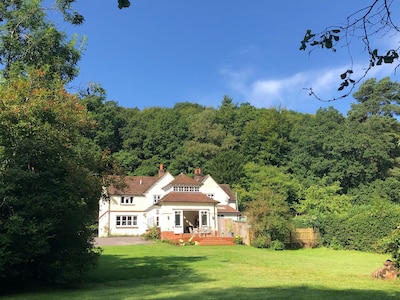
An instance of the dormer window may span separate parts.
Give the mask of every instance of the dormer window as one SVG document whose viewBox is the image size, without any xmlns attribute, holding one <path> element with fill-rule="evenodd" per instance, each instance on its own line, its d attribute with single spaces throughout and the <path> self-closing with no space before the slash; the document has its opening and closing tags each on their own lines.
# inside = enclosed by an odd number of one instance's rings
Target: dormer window
<svg viewBox="0 0 400 300">
<path fill-rule="evenodd" d="M 132 205 L 133 203 L 133 201 L 134 197 L 132 196 L 121 196 L 120 203 L 123 204 L 127 204 Z"/>
<path fill-rule="evenodd" d="M 174 186 L 173 189 L 174 192 L 199 192 L 199 186 Z"/>
</svg>

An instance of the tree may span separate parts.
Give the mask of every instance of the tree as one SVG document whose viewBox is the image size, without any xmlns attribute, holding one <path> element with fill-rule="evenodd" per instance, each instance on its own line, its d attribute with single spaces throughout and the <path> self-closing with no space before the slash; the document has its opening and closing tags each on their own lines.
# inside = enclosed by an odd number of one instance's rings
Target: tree
<svg viewBox="0 0 400 300">
<path fill-rule="evenodd" d="M 56 0 L 57 5 L 61 10 L 64 13 L 66 20 L 70 20 L 70 19 L 74 20 L 80 16 L 76 11 L 72 10 L 72 4 L 77 1 L 75 0 Z M 118 0 L 118 7 L 119 9 L 126 8 L 130 7 L 130 1 L 128 0 Z"/>
<path fill-rule="evenodd" d="M 391 64 L 398 61 L 400 50 L 394 48 L 382 49 L 376 47 L 381 47 L 383 38 L 392 39 L 400 32 L 400 28 L 395 22 L 393 17 L 393 7 L 397 7 L 397 1 L 381 0 L 371 0 L 369 5 L 366 5 L 347 17 L 347 21 L 344 26 L 337 25 L 328 27 L 318 33 L 314 33 L 308 28 L 301 43 L 300 50 L 305 50 L 311 46 L 310 54 L 316 48 L 328 49 L 334 52 L 341 47 L 347 48 L 351 62 L 353 66 L 351 45 L 357 41 L 362 41 L 364 49 L 368 56 L 368 63 L 363 70 L 361 74 L 354 78 L 354 71 L 352 65 L 349 70 L 344 70 L 340 77 L 342 81 L 338 89 L 340 91 L 347 89 L 347 92 L 336 98 L 330 99 L 325 101 L 331 101 L 346 97 L 350 95 L 357 84 L 361 82 L 367 75 L 372 68 L 385 64 Z M 314 95 L 317 99 L 322 100 L 314 91 L 310 87 L 310 95 Z M 396 65 L 395 70 L 399 65 Z"/>
<path fill-rule="evenodd" d="M 298 213 L 305 213 L 317 216 L 333 214 L 340 214 L 347 213 L 351 207 L 351 202 L 352 198 L 346 195 L 340 194 L 341 189 L 340 184 L 336 183 L 333 185 L 327 186 L 323 186 L 315 185 L 308 188 L 305 192 L 305 198 L 296 205 L 296 209 Z"/>
<path fill-rule="evenodd" d="M 397 82 L 391 82 L 390 78 L 387 77 L 377 82 L 375 78 L 372 78 L 366 81 L 359 87 L 358 91 L 353 94 L 353 96 L 357 101 L 357 103 L 351 105 L 351 109 L 348 113 L 349 120 L 365 121 L 372 116 L 383 116 L 393 118 L 396 116 L 400 115 L 400 84 Z"/>
<path fill-rule="evenodd" d="M 265 164 L 282 165 L 285 157 L 290 147 L 289 140 L 289 134 L 291 130 L 291 113 L 284 109 L 278 109 L 272 108 L 270 109 L 260 109 L 252 120 L 250 120 L 244 125 L 240 139 L 240 150 L 246 158 L 246 161 L 252 161 L 261 164 Z"/>
<path fill-rule="evenodd" d="M 275 194 L 278 194 L 283 197 L 288 204 L 290 206 L 298 201 L 301 196 L 302 190 L 301 184 L 290 174 L 282 167 L 273 166 L 269 165 L 265 166 L 251 162 L 244 165 L 244 176 L 241 178 L 240 183 L 235 185 L 235 190 L 239 191 L 240 199 L 239 197 L 241 207 L 245 207 L 247 202 L 257 199 L 263 190 L 268 190 Z"/>
<path fill-rule="evenodd" d="M 191 157 L 191 161 L 195 164 L 194 167 L 205 165 L 206 162 L 214 157 L 222 150 L 230 149 L 234 147 L 235 141 L 229 137 L 223 125 L 217 122 L 216 115 L 216 110 L 211 108 L 206 108 L 206 109 L 194 116 L 193 117 L 189 124 L 189 130 L 192 138 L 184 142 L 185 153 L 187 157 Z"/>
<path fill-rule="evenodd" d="M 0 66 L 3 67 L 3 75 L 7 78 L 12 67 L 14 72 L 18 69 L 22 75 L 28 68 L 47 69 L 46 76 L 57 78 L 61 78 L 64 82 L 68 82 L 74 78 L 78 73 L 77 64 L 81 56 L 80 45 L 75 37 L 66 42 L 66 35 L 62 32 L 58 31 L 53 24 L 45 20 L 45 13 L 40 5 L 41 1 L 39 0 L 19 1 L 7 0 L 0 3 Z"/>
<path fill-rule="evenodd" d="M 120 131 L 126 124 L 127 120 L 124 114 L 125 110 L 113 101 L 106 101 L 106 94 L 103 88 L 97 85 L 92 85 L 88 87 L 87 94 L 81 94 L 82 103 L 92 115 L 97 124 L 90 133 L 89 136 L 103 150 L 108 150 L 112 153 L 118 152 L 122 147 L 122 139 Z"/>
<path fill-rule="evenodd" d="M 248 218 L 248 222 L 251 227 L 252 233 L 254 236 L 255 246 L 263 248 L 264 247 L 270 247 L 272 242 L 277 240 L 283 243 L 290 235 L 291 229 L 291 225 L 290 221 L 291 217 L 289 207 L 283 196 L 275 193 L 268 189 L 264 189 L 256 199 L 246 203 L 246 209 L 245 214 Z M 260 241 L 265 242 L 265 245 L 260 245 Z"/>
<path fill-rule="evenodd" d="M 381 116 L 373 116 L 366 122 L 353 122 L 346 119 L 336 110 L 332 108 L 318 110 L 316 115 L 306 117 L 292 132 L 292 138 L 293 144 L 290 155 L 291 159 L 288 165 L 291 171 L 307 186 L 311 186 L 316 180 L 323 179 L 329 186 L 339 181 L 344 193 L 362 184 L 366 184 L 378 179 L 386 179 L 395 165 L 395 160 L 398 155 L 397 135 L 395 131 L 397 121 L 392 118 Z"/>
<path fill-rule="evenodd" d="M 206 163 L 206 171 L 212 175 L 212 176 L 217 182 L 222 183 L 232 184 L 239 183 L 244 174 L 243 162 L 243 158 L 239 152 L 232 150 L 226 150 L 218 153 L 216 156 Z"/>
<path fill-rule="evenodd" d="M 12 76 L 0 85 L 0 207 L 0 277 L 2 281 L 28 282 L 33 280 L 47 283 L 68 284 L 77 283 L 95 265 L 98 253 L 93 244 L 93 226 L 97 219 L 97 205 L 101 190 L 101 180 L 92 170 L 97 170 L 101 159 L 99 150 L 81 134 L 93 125 L 85 109 L 79 102 L 78 98 L 67 93 L 63 87 L 62 81 L 48 82 L 43 79 L 47 76 L 41 71 L 29 73 L 28 77 Z"/>
<path fill-rule="evenodd" d="M 308 115 L 304 115 L 302 120 L 295 125 L 291 133 L 292 148 L 289 155 L 290 159 L 288 163 L 289 169 L 297 176 L 298 176 L 305 186 L 311 185 L 318 178 L 323 178 L 332 174 L 331 171 L 334 168 L 338 161 L 337 153 L 333 153 L 331 150 L 332 145 L 336 145 L 340 139 L 336 135 L 340 135 L 343 131 L 345 120 L 344 116 L 338 111 L 332 107 L 325 109 L 319 109 L 314 116 Z M 338 179 L 335 178 L 330 184 Z"/>
</svg>

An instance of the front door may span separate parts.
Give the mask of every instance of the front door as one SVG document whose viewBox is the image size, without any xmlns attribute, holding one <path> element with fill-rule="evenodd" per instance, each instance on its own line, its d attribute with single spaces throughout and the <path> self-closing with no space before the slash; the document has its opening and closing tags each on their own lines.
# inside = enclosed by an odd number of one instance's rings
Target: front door
<svg viewBox="0 0 400 300">
<path fill-rule="evenodd" d="M 183 211 L 181 210 L 175 210 L 174 213 L 174 233 L 177 234 L 183 233 L 183 227 L 184 229 L 183 222 Z"/>
</svg>

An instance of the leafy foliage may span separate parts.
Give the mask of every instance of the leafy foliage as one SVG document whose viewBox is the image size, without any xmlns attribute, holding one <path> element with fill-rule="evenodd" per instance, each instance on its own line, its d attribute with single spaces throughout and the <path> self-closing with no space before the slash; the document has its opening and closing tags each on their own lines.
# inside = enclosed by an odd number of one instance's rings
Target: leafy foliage
<svg viewBox="0 0 400 300">
<path fill-rule="evenodd" d="M 400 211 L 398 205 L 382 202 L 366 206 L 356 206 L 351 209 L 347 215 L 327 217 L 324 218 L 320 229 L 323 234 L 323 244 L 328 245 L 332 244 L 337 248 L 349 249 L 364 251 L 377 251 L 381 239 L 390 235 L 393 229 L 398 226 L 398 218 Z"/>
<path fill-rule="evenodd" d="M 0 85 L 0 200 L 0 267 L 2 280 L 13 281 L 30 280 L 67 285 L 78 283 L 89 269 L 95 265 L 99 250 L 93 247 L 93 229 L 97 216 L 97 204 L 101 189 L 101 181 L 91 172 L 100 160 L 99 153 L 90 141 L 83 137 L 82 132 L 92 125 L 87 113 L 77 98 L 66 93 L 60 81 L 51 83 L 42 79 L 47 76 L 40 71 L 25 78 L 11 78 Z"/>
<path fill-rule="evenodd" d="M 83 40 L 81 45 L 75 36 L 70 41 L 66 41 L 66 35 L 62 32 L 58 31 L 53 24 L 46 21 L 44 11 L 40 5 L 41 0 L 21 1 L 7 1 L 0 3 L 0 64 L 3 68 L 3 74 L 6 78 L 11 69 L 15 71 L 18 69 L 21 74 L 25 73 L 27 68 L 42 69 L 47 68 L 46 76 L 51 80 L 54 78 L 61 78 L 64 82 L 69 82 L 78 74 L 77 63 L 81 56 L 81 46 L 85 44 Z M 63 0 L 63 2 L 72 2 Z"/>
<path fill-rule="evenodd" d="M 248 219 L 249 224 L 251 227 L 255 242 L 260 247 L 265 241 L 265 247 L 269 247 L 271 246 L 270 242 L 276 240 L 283 242 L 286 238 L 290 236 L 291 228 L 289 207 L 283 196 L 266 189 L 264 189 L 257 199 L 251 201 L 246 203 L 246 209 L 245 213 Z"/>
</svg>

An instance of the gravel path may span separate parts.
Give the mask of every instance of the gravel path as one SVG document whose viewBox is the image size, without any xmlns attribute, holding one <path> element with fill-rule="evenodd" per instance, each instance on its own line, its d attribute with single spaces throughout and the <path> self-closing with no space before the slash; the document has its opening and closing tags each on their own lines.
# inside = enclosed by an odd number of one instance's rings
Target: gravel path
<svg viewBox="0 0 400 300">
<path fill-rule="evenodd" d="M 127 245 L 146 244 L 150 244 L 155 242 L 151 240 L 145 240 L 141 237 L 105 237 L 103 238 L 95 238 L 95 245 L 100 246 L 104 246 L 123 245 Z"/>
</svg>

